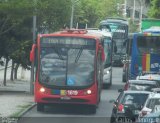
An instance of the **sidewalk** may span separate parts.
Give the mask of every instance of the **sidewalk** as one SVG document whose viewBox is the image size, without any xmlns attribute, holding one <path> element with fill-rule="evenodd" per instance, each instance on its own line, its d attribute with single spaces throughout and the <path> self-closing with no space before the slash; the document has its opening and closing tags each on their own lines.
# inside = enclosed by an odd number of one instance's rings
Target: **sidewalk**
<svg viewBox="0 0 160 123">
<path fill-rule="evenodd" d="M 18 80 L 11 81 L 9 80 L 10 76 L 10 69 L 8 69 L 7 74 L 7 86 L 2 86 L 3 76 L 3 71 L 0 71 L 0 117 L 17 117 L 21 116 L 24 112 L 25 111 L 27 110 L 35 104 L 34 102 L 33 95 L 30 95 L 30 71 L 23 71 L 21 70 L 23 69 L 19 68 L 18 73 Z M 23 75 L 21 73 L 23 72 Z"/>
</svg>

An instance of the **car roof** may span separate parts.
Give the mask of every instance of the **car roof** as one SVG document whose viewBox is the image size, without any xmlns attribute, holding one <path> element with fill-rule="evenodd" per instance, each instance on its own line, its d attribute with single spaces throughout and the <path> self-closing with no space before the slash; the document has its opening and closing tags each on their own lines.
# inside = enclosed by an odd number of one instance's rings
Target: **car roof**
<svg viewBox="0 0 160 123">
<path fill-rule="evenodd" d="M 157 84 L 157 82 L 153 80 L 154 81 L 150 80 L 129 80 L 128 83 L 133 84 L 145 84 L 143 85 L 147 84 L 154 85 L 152 84 Z"/>
<path fill-rule="evenodd" d="M 127 91 L 122 91 L 126 94 L 149 94 L 153 92 L 146 91 L 142 91 L 130 90 L 125 90 Z"/>
<path fill-rule="evenodd" d="M 160 75 L 158 74 L 148 74 L 141 76 L 137 76 L 137 79 L 142 79 L 145 80 L 143 79 L 152 80 L 160 80 Z"/>
<path fill-rule="evenodd" d="M 160 91 L 160 88 L 152 88 L 151 90 L 154 92 Z"/>
<path fill-rule="evenodd" d="M 148 98 L 159 98 L 160 100 L 160 93 L 156 93 L 152 92 L 152 94 L 151 92 Z"/>
</svg>

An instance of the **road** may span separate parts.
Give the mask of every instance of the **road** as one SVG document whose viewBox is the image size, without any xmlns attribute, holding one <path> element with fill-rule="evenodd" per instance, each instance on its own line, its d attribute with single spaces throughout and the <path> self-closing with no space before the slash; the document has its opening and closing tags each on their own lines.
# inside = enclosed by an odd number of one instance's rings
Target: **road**
<svg viewBox="0 0 160 123">
<path fill-rule="evenodd" d="M 69 107 L 68 105 L 49 107 L 47 107 L 45 112 L 37 112 L 36 107 L 36 106 L 31 110 L 24 115 L 25 116 L 21 118 L 18 123 L 59 123 L 109 123 L 110 118 L 112 110 L 113 105 L 110 101 L 117 98 L 118 94 L 118 89 L 122 88 L 124 84 L 123 82 L 122 84 L 122 68 L 113 68 L 113 82 L 112 87 L 106 90 L 103 90 L 102 93 L 101 101 L 97 110 L 96 114 L 89 114 L 86 109 L 85 107 L 80 107 L 82 106 L 76 107 L 78 106 L 73 106 Z"/>
</svg>

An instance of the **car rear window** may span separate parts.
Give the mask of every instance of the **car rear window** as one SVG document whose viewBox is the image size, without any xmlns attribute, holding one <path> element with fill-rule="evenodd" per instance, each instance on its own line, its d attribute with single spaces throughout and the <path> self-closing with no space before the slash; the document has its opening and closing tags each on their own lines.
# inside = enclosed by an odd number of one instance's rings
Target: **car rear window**
<svg viewBox="0 0 160 123">
<path fill-rule="evenodd" d="M 129 89 L 130 90 L 138 90 L 147 91 L 151 91 L 152 88 L 156 88 L 158 86 L 155 84 L 130 84 Z"/>
<path fill-rule="evenodd" d="M 130 104 L 135 104 L 144 105 L 145 102 L 148 97 L 148 94 L 144 93 L 127 93 L 126 95 L 125 93 L 123 100 L 122 99 L 122 104 L 127 104 L 125 105 Z"/>
</svg>

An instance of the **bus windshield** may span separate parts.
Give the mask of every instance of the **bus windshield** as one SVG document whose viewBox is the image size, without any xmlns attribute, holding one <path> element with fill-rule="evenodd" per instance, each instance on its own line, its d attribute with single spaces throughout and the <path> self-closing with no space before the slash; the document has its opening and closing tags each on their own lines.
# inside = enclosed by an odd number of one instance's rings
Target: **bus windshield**
<svg viewBox="0 0 160 123">
<path fill-rule="evenodd" d="M 156 54 L 160 54 L 160 48 L 159 50 L 160 44 L 160 37 L 158 36 L 138 36 L 137 39 L 137 46 L 140 54 L 149 53 Z"/>
<path fill-rule="evenodd" d="M 86 86 L 91 85 L 94 81 L 94 71 L 95 51 L 95 41 L 92 39 L 86 39 L 74 37 L 49 37 L 41 39 L 40 61 L 40 82 L 51 86 Z"/>
<path fill-rule="evenodd" d="M 100 28 L 101 30 L 106 29 L 107 25 L 108 25 L 112 33 L 113 39 L 126 39 L 126 38 L 128 35 L 128 25 L 115 23 L 106 23 L 108 24 L 101 25 Z"/>
</svg>

